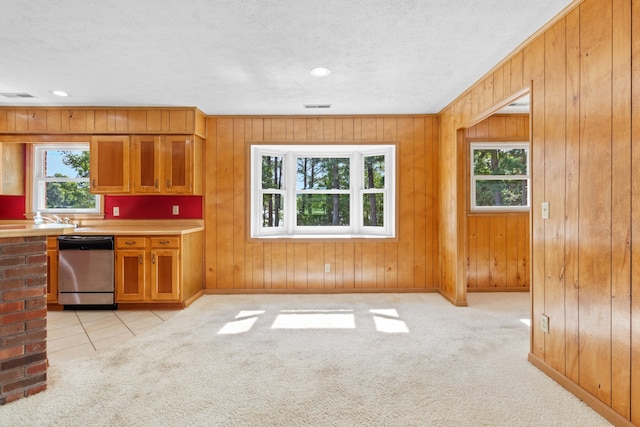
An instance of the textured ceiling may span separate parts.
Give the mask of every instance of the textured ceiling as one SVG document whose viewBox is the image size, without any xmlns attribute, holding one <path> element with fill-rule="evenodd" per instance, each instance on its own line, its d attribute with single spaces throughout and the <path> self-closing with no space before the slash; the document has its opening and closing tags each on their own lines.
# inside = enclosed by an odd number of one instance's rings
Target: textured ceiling
<svg viewBox="0 0 640 427">
<path fill-rule="evenodd" d="M 0 105 L 175 106 L 197 106 L 207 114 L 410 114 L 437 113 L 573 1 L 569 0 L 241 0 L 55 0 L 3 0 L 0 9 L 0 93 L 25 92 L 36 98 L 13 99 L 0 96 Z M 333 74 L 324 78 L 311 77 L 308 70 L 317 66 L 329 67 Z M 330 110 L 305 110 L 302 104 L 331 104 Z M 71 96 L 63 99 L 49 93 L 56 88 L 70 92 Z"/>
</svg>

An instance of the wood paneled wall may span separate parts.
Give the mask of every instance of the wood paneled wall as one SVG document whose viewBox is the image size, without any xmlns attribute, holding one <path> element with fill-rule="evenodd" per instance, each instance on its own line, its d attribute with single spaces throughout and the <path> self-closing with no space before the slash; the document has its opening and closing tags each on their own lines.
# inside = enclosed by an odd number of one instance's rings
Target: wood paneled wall
<svg viewBox="0 0 640 427">
<path fill-rule="evenodd" d="M 436 291 L 439 286 L 437 215 L 438 169 L 438 118 L 434 116 L 374 117 L 208 117 L 207 122 L 207 136 L 205 178 L 205 257 L 206 287 L 209 292 L 360 292 Z M 248 240 L 247 199 L 249 192 L 247 176 L 247 147 L 249 142 L 293 142 L 342 143 L 376 141 L 397 141 L 398 205 L 397 239 L 390 241 L 364 241 L 322 240 L 310 242 Z M 325 262 L 333 266 L 330 273 L 323 272 Z"/>
<path fill-rule="evenodd" d="M 466 284 L 469 291 L 523 291 L 529 289 L 529 255 L 530 251 L 529 228 L 529 216 L 527 212 L 518 214 L 486 215 L 468 215 L 467 220 L 467 245 Z"/>
<path fill-rule="evenodd" d="M 205 136 L 205 115 L 199 110 L 195 108 L 127 108 L 123 107 L 101 108 L 81 107 L 77 108 L 43 107 L 22 108 L 18 107 L 2 107 L 0 111 L 0 133 L 19 134 L 32 134 L 37 133 L 48 134 L 67 133 L 74 134 L 97 133 L 194 133 L 200 136 Z"/>
<path fill-rule="evenodd" d="M 530 250 L 529 213 L 471 213 L 469 207 L 469 176 L 464 179 L 467 185 L 466 244 L 466 285 L 468 291 L 501 291 L 528 290 L 530 282 Z M 467 141 L 465 155 L 467 162 L 466 170 L 470 170 L 470 157 L 469 144 L 474 141 L 501 142 L 514 142 L 529 141 L 529 114 L 496 114 L 467 129 L 466 133 Z"/>
<path fill-rule="evenodd" d="M 441 213 L 442 290 L 453 302 L 464 297 L 464 278 L 456 257 L 464 248 L 459 245 L 466 235 L 463 200 L 458 198 L 460 182 L 465 177 L 458 158 L 464 147 L 460 142 L 460 130 L 487 114 L 497 104 L 506 102 L 511 95 L 530 86 L 532 93 L 532 283 L 532 336 L 530 360 L 617 425 L 640 422 L 640 250 L 640 115 L 640 0 L 585 0 L 578 3 L 543 30 L 445 109 L 441 115 L 441 170 L 440 181 Z M 544 333 L 539 325 L 542 313 L 550 317 L 550 333 Z M 541 204 L 544 200 L 550 203 L 550 219 L 541 220 Z"/>
</svg>

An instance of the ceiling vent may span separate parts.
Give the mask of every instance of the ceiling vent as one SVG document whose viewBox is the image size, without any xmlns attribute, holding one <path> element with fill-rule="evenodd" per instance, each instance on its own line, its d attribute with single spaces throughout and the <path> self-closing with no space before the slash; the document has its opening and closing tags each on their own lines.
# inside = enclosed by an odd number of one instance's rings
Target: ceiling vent
<svg viewBox="0 0 640 427">
<path fill-rule="evenodd" d="M 327 109 L 331 108 L 331 104 L 304 104 L 304 108 L 307 109 Z"/>
<path fill-rule="evenodd" d="M 27 93 L 0 93 L 0 95 L 5 97 L 8 98 L 34 98 L 36 97 L 32 95 Z"/>
</svg>

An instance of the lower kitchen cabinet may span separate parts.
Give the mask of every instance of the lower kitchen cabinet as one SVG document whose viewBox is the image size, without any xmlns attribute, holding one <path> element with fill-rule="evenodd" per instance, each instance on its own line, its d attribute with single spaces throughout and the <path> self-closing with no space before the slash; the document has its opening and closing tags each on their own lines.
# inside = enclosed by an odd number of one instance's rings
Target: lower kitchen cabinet
<svg viewBox="0 0 640 427">
<path fill-rule="evenodd" d="M 152 301 L 172 301 L 179 300 L 180 296 L 180 279 L 179 275 L 180 271 L 180 252 L 179 248 L 180 244 L 178 238 L 151 238 L 151 270 L 150 295 Z"/>
<path fill-rule="evenodd" d="M 147 239 L 143 237 L 116 237 L 116 252 L 115 257 L 116 261 L 115 270 L 115 286 L 116 302 L 124 302 L 131 301 L 136 302 L 145 300 L 148 263 L 147 258 Z"/>
<path fill-rule="evenodd" d="M 160 302 L 175 303 L 182 303 L 186 302 L 202 290 L 203 276 L 202 231 L 178 236 L 155 236 L 151 237 L 133 236 L 116 236 L 116 281 L 115 285 L 116 299 L 117 303 L 156 303 Z"/>
<path fill-rule="evenodd" d="M 47 237 L 47 252 L 46 250 L 47 257 L 47 303 L 57 303 L 58 297 L 58 246 L 57 237 Z"/>
</svg>

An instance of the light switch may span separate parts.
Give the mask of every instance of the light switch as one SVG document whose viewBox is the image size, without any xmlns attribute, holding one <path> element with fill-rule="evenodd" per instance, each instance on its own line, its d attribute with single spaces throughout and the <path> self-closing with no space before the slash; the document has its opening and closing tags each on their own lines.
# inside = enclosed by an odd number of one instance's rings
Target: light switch
<svg viewBox="0 0 640 427">
<path fill-rule="evenodd" d="M 175 215 L 179 215 L 179 207 L 178 205 L 174 205 L 172 209 L 172 214 Z"/>
<path fill-rule="evenodd" d="M 542 208 L 541 206 L 542 214 L 542 219 L 549 219 L 549 202 L 542 202 Z"/>
</svg>

